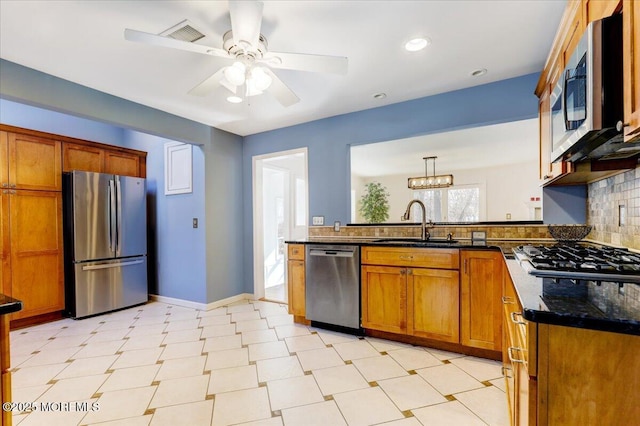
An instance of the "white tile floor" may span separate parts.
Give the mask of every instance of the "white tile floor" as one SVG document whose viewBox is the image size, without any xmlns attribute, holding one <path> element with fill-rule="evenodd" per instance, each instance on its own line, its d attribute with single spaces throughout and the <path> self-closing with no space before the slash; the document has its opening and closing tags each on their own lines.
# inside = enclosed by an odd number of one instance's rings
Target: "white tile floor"
<svg viewBox="0 0 640 426">
<path fill-rule="evenodd" d="M 11 354 L 14 403 L 34 403 L 35 411 L 14 411 L 14 424 L 27 425 L 236 425 L 370 425 L 379 424 L 403 426 L 422 425 L 508 425 L 504 386 L 498 362 L 378 339 L 357 337 L 294 324 L 284 305 L 257 301 L 246 301 L 206 312 L 155 302 L 114 313 L 77 321 L 67 319 L 11 332 Z"/>
</svg>

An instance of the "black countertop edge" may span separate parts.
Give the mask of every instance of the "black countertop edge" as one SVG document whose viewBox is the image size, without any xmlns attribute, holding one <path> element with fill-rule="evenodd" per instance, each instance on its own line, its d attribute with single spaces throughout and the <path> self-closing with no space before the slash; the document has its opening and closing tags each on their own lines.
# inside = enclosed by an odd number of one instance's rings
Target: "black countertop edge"
<svg viewBox="0 0 640 426">
<path fill-rule="evenodd" d="M 22 303 L 21 301 L 5 295 L 0 293 L 0 315 L 8 314 L 22 310 Z"/>
<path fill-rule="evenodd" d="M 432 225 L 439 226 L 501 226 L 510 225 L 514 226 L 533 225 L 544 225 L 543 221 L 485 221 L 481 222 L 432 222 Z M 392 223 L 348 223 L 344 226 L 352 227 L 355 226 L 372 227 L 370 226 L 379 227 L 404 226 L 420 226 L 420 223 L 410 222 L 401 222 L 399 223 L 396 222 Z"/>
<path fill-rule="evenodd" d="M 577 309 L 572 312 L 570 303 L 566 304 L 567 312 L 549 310 L 542 298 L 543 286 L 543 279 L 529 274 L 521 267 L 519 261 L 515 259 L 506 259 L 506 264 L 514 285 L 518 298 L 523 308 L 523 317 L 527 320 L 538 323 L 596 330 L 635 335 L 640 335 L 640 321 L 628 319 L 600 318 L 587 315 Z"/>
<path fill-rule="evenodd" d="M 501 250 L 500 246 L 491 242 L 473 243 L 469 240 L 465 241 L 447 242 L 423 242 L 419 240 L 415 242 L 407 241 L 378 241 L 374 239 L 321 239 L 289 240 L 284 243 L 291 244 L 316 245 L 340 245 L 373 246 L 401 247 L 408 248 L 443 248 L 491 250 Z"/>
</svg>

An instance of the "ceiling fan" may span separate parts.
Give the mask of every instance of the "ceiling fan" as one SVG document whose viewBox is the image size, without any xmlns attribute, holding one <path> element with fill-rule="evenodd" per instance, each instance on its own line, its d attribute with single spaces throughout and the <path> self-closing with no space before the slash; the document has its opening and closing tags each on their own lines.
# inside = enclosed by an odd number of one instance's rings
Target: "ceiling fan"
<svg viewBox="0 0 640 426">
<path fill-rule="evenodd" d="M 218 48 L 173 38 L 162 34 L 158 35 L 126 28 L 124 34 L 126 40 L 182 50 L 213 56 L 229 63 L 189 91 L 190 94 L 201 96 L 207 95 L 221 85 L 235 95 L 235 102 L 241 102 L 243 98 L 267 92 L 274 96 L 280 104 L 287 107 L 298 102 L 299 98 L 270 68 L 343 74 L 347 72 L 348 59 L 344 57 L 294 53 L 272 52 L 267 49 L 267 39 L 260 33 L 263 13 L 263 2 L 255 1 L 229 0 L 229 8 L 232 28 L 223 35 L 223 48 Z"/>
</svg>

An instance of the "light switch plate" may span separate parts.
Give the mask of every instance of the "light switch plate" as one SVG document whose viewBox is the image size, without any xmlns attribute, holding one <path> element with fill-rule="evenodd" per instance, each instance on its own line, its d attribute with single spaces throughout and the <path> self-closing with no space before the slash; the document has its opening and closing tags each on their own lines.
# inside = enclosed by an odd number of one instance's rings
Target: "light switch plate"
<svg viewBox="0 0 640 426">
<path fill-rule="evenodd" d="M 324 225 L 324 216 L 313 216 L 312 219 L 312 225 L 316 226 L 320 226 Z"/>
</svg>

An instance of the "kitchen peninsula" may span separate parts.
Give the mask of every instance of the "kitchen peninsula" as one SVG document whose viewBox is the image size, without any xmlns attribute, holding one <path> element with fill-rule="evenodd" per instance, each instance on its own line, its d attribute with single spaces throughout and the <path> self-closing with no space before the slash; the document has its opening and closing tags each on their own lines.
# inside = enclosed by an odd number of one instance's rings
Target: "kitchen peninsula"
<svg viewBox="0 0 640 426">
<path fill-rule="evenodd" d="M 451 243 L 442 237 L 452 228 L 438 227 L 431 230 L 437 241 L 421 241 L 418 227 L 408 227 L 401 232 L 393 227 L 361 227 L 347 231 L 353 235 L 330 236 L 331 229 L 311 229 L 313 236 L 303 241 L 289 241 L 289 252 L 295 250 L 304 257 L 305 250 L 318 244 L 356 244 L 361 250 L 361 325 L 367 335 L 494 359 L 502 359 L 512 424 L 626 424 L 621 419 L 634 419 L 640 416 L 640 407 L 618 396 L 620 389 L 640 389 L 640 360 L 636 355 L 640 350 L 640 312 L 637 301 L 640 294 L 637 282 L 638 253 L 631 251 L 622 255 L 624 263 L 630 259 L 628 282 L 590 281 L 586 279 L 567 280 L 570 292 L 560 297 L 548 297 L 546 287 L 559 285 L 561 279 L 539 277 L 528 273 L 526 259 L 514 259 L 513 248 L 525 244 L 556 247 L 557 243 L 546 232 L 546 226 L 530 224 L 483 231 L 490 235 L 510 235 L 501 239 L 494 238 L 479 244 L 467 238 L 465 232 L 458 229 Z M 300 322 L 305 322 L 304 311 L 304 270 L 289 276 L 290 308 Z M 626 298 L 624 309 L 607 310 L 602 306 L 615 304 L 619 298 Z M 594 301 L 585 296 L 582 286 L 595 288 L 598 293 Z M 577 246 L 613 249 L 594 241 L 586 240 Z M 617 272 L 613 281 L 624 280 Z"/>
</svg>

